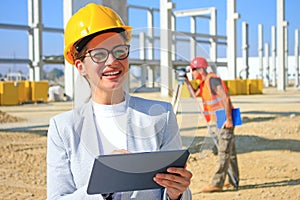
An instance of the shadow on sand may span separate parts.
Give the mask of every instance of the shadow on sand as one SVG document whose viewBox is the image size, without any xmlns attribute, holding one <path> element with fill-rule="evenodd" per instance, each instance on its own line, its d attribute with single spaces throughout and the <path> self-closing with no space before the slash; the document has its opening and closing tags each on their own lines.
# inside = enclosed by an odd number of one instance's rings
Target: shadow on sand
<svg viewBox="0 0 300 200">
<path fill-rule="evenodd" d="M 47 131 L 49 126 L 50 125 L 46 124 L 45 125 L 25 126 L 24 125 L 19 127 L 11 128 L 2 128 L 1 127 L 0 132 L 23 132 L 37 134 L 46 136 L 47 135 Z"/>
<path fill-rule="evenodd" d="M 300 152 L 300 140 L 282 139 L 267 139 L 262 137 L 246 135 L 237 135 L 235 136 L 236 140 L 236 145 L 238 155 L 239 154 L 252 152 L 259 151 L 282 150 L 284 150 L 296 152 Z M 193 141 L 191 145 L 190 145 L 189 149 L 191 153 L 195 153 L 200 152 L 201 148 L 202 150 L 202 145 L 207 145 L 205 144 L 207 141 L 207 137 L 202 137 L 198 136 L 193 139 Z M 191 139 L 190 137 L 182 136 L 183 144 L 185 140 L 190 141 Z M 211 148 L 213 147 L 212 145 Z"/>
<path fill-rule="evenodd" d="M 237 190 L 246 190 L 250 189 L 265 188 L 269 188 L 282 187 L 291 186 L 300 185 L 300 179 L 291 180 L 289 179 L 290 180 L 285 180 L 274 182 L 257 183 L 252 185 L 245 185 L 239 186 L 239 189 Z M 221 192 L 231 192 L 236 191 L 235 189 L 228 189 Z M 193 195 L 199 194 L 202 192 L 195 192 L 197 193 L 193 193 Z"/>
</svg>

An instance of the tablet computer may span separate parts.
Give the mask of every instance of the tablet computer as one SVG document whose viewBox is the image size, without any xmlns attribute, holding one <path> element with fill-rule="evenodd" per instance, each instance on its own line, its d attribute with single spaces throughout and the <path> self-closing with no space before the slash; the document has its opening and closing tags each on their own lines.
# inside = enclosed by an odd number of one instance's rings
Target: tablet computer
<svg viewBox="0 0 300 200">
<path fill-rule="evenodd" d="M 163 188 L 152 180 L 157 173 L 167 173 L 166 171 L 168 167 L 183 167 L 185 164 L 189 156 L 189 150 L 173 150 L 171 151 L 160 151 L 140 153 L 122 154 L 102 155 L 95 158 L 87 190 L 87 194 L 98 194 L 118 192 L 141 190 Z"/>
</svg>

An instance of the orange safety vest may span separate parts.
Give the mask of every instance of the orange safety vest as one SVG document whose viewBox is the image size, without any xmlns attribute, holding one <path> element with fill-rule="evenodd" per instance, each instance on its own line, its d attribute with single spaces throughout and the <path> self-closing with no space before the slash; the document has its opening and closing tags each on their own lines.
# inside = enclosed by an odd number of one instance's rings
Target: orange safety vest
<svg viewBox="0 0 300 200">
<path fill-rule="evenodd" d="M 205 81 L 201 82 L 199 86 L 200 88 L 200 95 L 202 99 L 203 103 L 204 116 L 205 116 L 207 122 L 216 122 L 216 118 L 215 113 L 216 110 L 223 109 L 225 108 L 224 101 L 223 99 L 216 94 L 213 93 L 211 89 L 210 80 L 212 78 L 219 78 L 217 75 L 211 72 L 211 73 L 208 74 Z M 220 79 L 221 81 L 221 83 L 226 93 L 228 92 L 228 90 L 224 82 Z"/>
</svg>

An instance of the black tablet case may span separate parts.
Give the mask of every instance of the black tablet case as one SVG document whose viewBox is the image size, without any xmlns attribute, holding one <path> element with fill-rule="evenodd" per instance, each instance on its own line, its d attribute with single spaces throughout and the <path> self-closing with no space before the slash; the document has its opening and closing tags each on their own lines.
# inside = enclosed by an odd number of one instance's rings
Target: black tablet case
<svg viewBox="0 0 300 200">
<path fill-rule="evenodd" d="M 172 151 L 162 151 L 142 153 L 123 154 L 103 155 L 95 159 L 88 186 L 87 191 L 88 194 L 98 194 L 129 191 L 163 188 L 152 180 L 156 173 L 166 173 L 166 169 L 169 167 L 183 167 L 188 159 L 189 154 L 188 150 L 174 150 Z"/>
</svg>

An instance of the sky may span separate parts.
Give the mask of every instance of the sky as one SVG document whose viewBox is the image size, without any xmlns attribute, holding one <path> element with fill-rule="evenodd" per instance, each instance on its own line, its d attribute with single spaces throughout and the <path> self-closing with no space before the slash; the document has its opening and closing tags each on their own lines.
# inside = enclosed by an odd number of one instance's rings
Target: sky
<svg viewBox="0 0 300 200">
<path fill-rule="evenodd" d="M 247 22 L 249 27 L 249 52 L 250 56 L 258 56 L 257 46 L 258 42 L 258 25 L 263 24 L 263 43 L 269 43 L 271 46 L 271 27 L 276 25 L 276 4 L 277 0 L 236 0 L 236 11 L 241 15 L 237 22 L 237 42 L 238 56 L 242 56 L 241 52 L 242 46 L 241 42 L 242 38 L 242 22 Z M 8 30 L 0 29 L 0 43 L 2 48 L 0 48 L 0 58 L 28 58 L 28 40 L 26 31 Z M 226 0 L 172 0 L 175 5 L 175 11 L 201 8 L 216 7 L 217 11 L 217 35 L 226 36 Z M 0 13 L 0 24 L 10 24 L 27 25 L 28 18 L 27 15 L 27 0 L 10 0 L 1 2 Z M 45 27 L 58 28 L 63 28 L 63 13 L 62 0 L 42 0 L 42 11 L 43 23 Z M 285 19 L 288 23 L 289 54 L 294 55 L 294 39 L 295 30 L 300 28 L 300 11 L 299 13 L 300 4 L 300 0 L 285 0 Z M 43 55 L 61 55 L 63 52 L 63 35 L 56 33 L 43 33 Z M 135 30 L 146 26 L 146 12 L 133 9 L 129 11 L 129 17 L 128 22 Z M 128 5 L 135 5 L 159 8 L 160 0 L 127 0 Z M 179 18 L 177 24 L 178 31 L 190 31 L 189 18 Z M 208 33 L 208 21 L 204 19 L 197 21 L 197 33 Z M 0 71 L 7 70 L 16 70 L 19 65 L 0 64 Z M 155 13 L 155 19 L 154 26 L 159 28 L 159 13 Z M 218 57 L 224 57 L 226 52 L 225 47 L 219 51 Z M 50 66 L 45 66 L 46 69 Z"/>
</svg>

